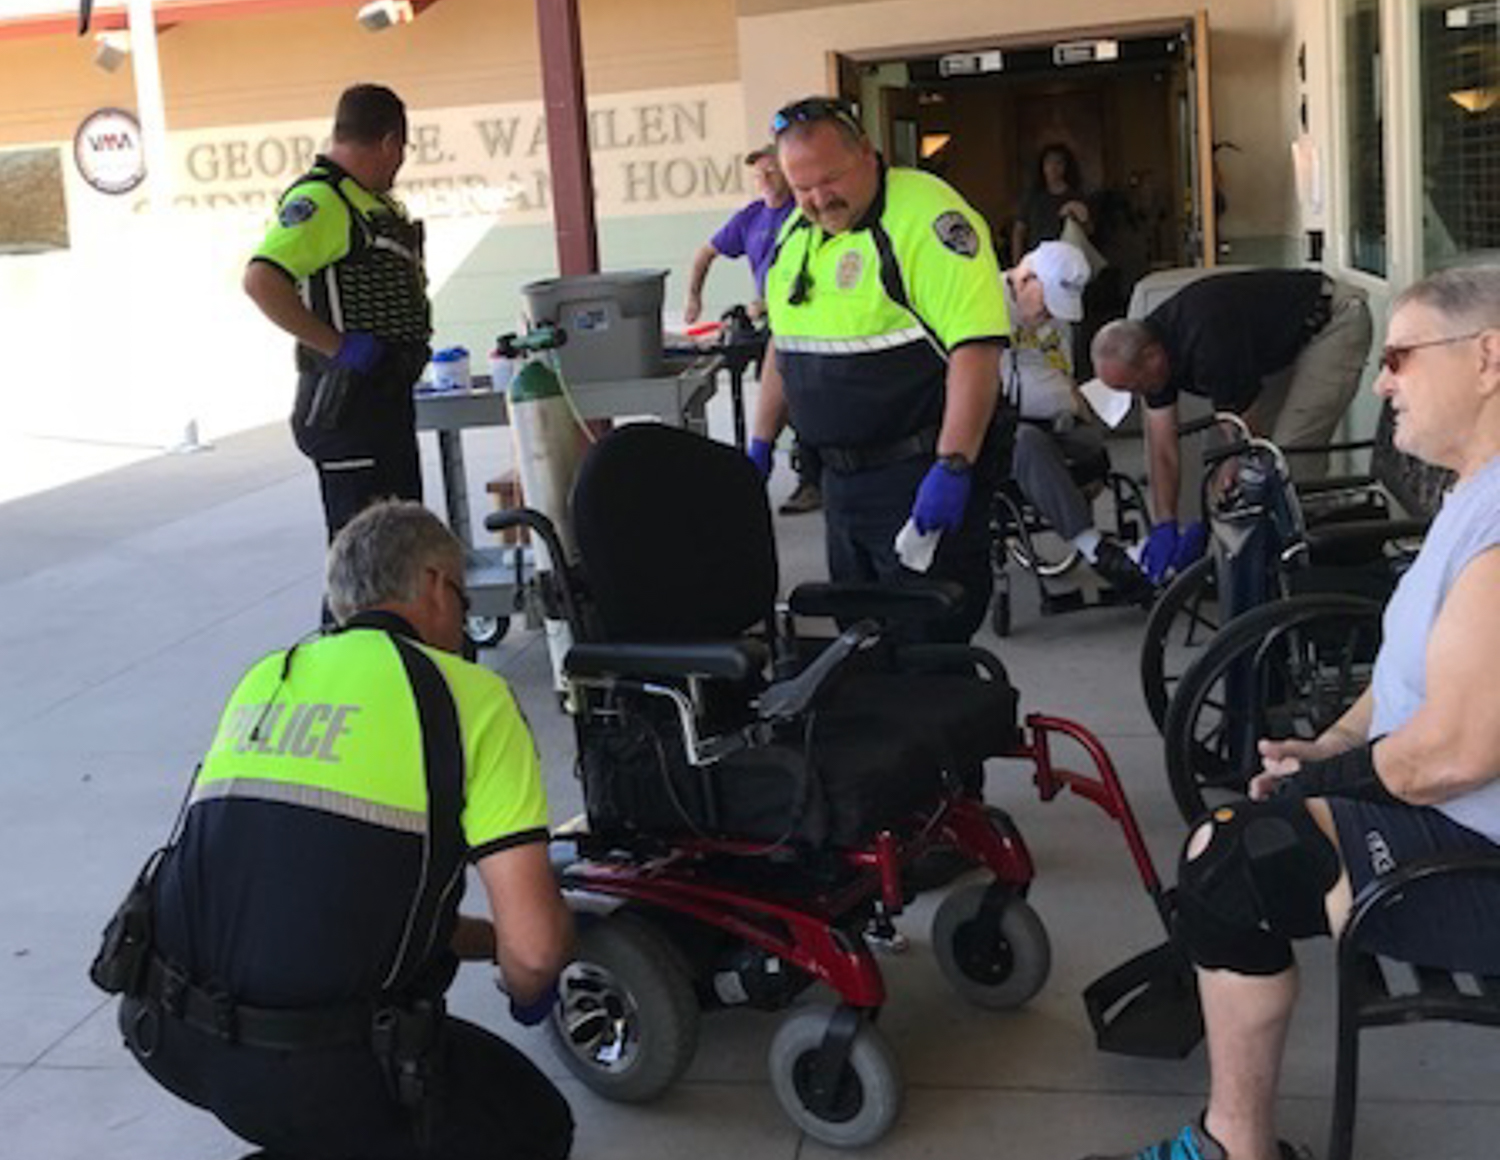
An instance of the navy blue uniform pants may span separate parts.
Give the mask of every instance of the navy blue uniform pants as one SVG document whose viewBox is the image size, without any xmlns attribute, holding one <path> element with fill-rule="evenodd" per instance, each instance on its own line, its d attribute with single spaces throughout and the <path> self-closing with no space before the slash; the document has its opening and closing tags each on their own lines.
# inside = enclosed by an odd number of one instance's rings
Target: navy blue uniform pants
<svg viewBox="0 0 1500 1160">
<path fill-rule="evenodd" d="M 150 1054 L 141 1051 L 131 1028 L 143 1004 L 127 998 L 120 1007 L 121 1028 L 139 1063 L 165 1088 L 186 1101 L 213 1113 L 228 1129 L 274 1156 L 315 1160 L 563 1160 L 571 1150 L 574 1123 L 566 1101 L 551 1082 L 516 1048 L 483 1029 L 450 1017 L 445 1020 L 439 1045 L 437 1096 L 430 1115 L 430 1140 L 425 1147 L 414 1118 L 393 1099 L 380 1065 L 369 1049 L 357 1047 L 299 1051 L 275 1051 L 227 1043 L 172 1018 L 158 1018 Z"/>
<path fill-rule="evenodd" d="M 830 578 L 835 581 L 875 581 L 900 584 L 920 577 L 900 564 L 893 545 L 897 534 L 908 519 L 919 484 L 934 461 L 924 456 L 873 469 L 844 473 L 825 466 L 822 483 L 827 536 L 827 555 Z M 934 642 L 967 643 L 984 619 L 993 588 L 989 546 L 989 501 L 993 485 L 982 472 L 976 472 L 963 522 L 957 530 L 942 535 L 933 565 L 925 578 L 958 582 L 965 592 L 957 612 L 930 623 L 916 636 Z"/>
</svg>

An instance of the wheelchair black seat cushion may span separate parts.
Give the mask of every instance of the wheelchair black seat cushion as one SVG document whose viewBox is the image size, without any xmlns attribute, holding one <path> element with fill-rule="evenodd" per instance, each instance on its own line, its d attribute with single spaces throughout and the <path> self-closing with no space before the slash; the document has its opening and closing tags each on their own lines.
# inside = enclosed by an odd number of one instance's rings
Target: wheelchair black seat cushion
<svg viewBox="0 0 1500 1160">
<path fill-rule="evenodd" d="M 944 794 L 945 753 L 926 729 L 876 719 L 868 712 L 831 710 L 813 716 L 810 729 L 786 727 L 773 745 L 745 750 L 710 765 L 693 768 L 685 761 L 676 724 L 655 706 L 640 705 L 640 711 L 613 728 L 593 731 L 583 741 L 582 771 L 590 828 L 594 833 L 627 838 L 637 834 L 669 839 L 695 835 L 763 842 L 783 841 L 807 849 L 862 847 L 881 829 L 902 829 L 906 821 L 934 808 Z"/>
<path fill-rule="evenodd" d="M 572 518 L 582 565 L 604 640 L 670 642 L 732 639 L 771 616 L 778 582 L 774 535 L 763 481 L 743 451 L 682 430 L 650 422 L 622 426 L 600 440 L 583 462 L 572 496 Z"/>
</svg>

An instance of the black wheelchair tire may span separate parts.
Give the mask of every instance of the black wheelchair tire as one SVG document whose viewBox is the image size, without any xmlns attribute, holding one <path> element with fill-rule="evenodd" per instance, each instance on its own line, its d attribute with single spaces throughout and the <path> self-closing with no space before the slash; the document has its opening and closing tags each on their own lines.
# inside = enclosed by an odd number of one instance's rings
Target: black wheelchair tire
<svg viewBox="0 0 1500 1160">
<path fill-rule="evenodd" d="M 673 1085 L 691 1063 L 697 1047 L 701 1011 L 692 983 L 683 969 L 681 958 L 665 934 L 636 914 L 616 914 L 590 922 L 580 930 L 575 958 L 559 980 L 560 1001 L 547 1026 L 556 1053 L 569 1070 L 593 1092 L 614 1102 L 643 1103 L 659 1097 Z M 619 1060 L 608 1058 L 617 1051 Z"/>
<path fill-rule="evenodd" d="M 492 648 L 507 636 L 512 619 L 508 616 L 493 617 L 471 614 L 465 617 L 464 633 L 467 638 L 477 648 Z"/>
<path fill-rule="evenodd" d="M 1220 800 L 1217 795 L 1242 796 L 1252 771 L 1228 769 L 1226 760 L 1205 744 L 1199 733 L 1204 713 L 1224 710 L 1211 697 L 1231 665 L 1274 647 L 1293 630 L 1304 630 L 1321 623 L 1326 634 L 1335 623 L 1347 623 L 1363 634 L 1359 640 L 1378 644 L 1382 609 L 1378 602 L 1343 594 L 1318 594 L 1290 597 L 1249 610 L 1220 629 L 1182 677 L 1171 700 L 1163 731 L 1167 774 L 1173 798 L 1184 821 L 1191 824 Z M 1355 688 L 1334 689 L 1330 708 L 1314 725 L 1326 729 L 1363 689 L 1363 681 Z M 1252 703 L 1237 708 L 1258 714 L 1257 727 L 1266 724 L 1267 707 Z"/>
<path fill-rule="evenodd" d="M 969 1003 L 990 1010 L 1009 1010 L 1023 1005 L 1042 988 L 1050 974 L 1051 959 L 1050 939 L 1040 917 L 1025 899 L 1015 895 L 1006 901 L 995 930 L 979 930 L 983 903 L 992 883 L 971 881 L 957 885 L 941 902 L 934 916 L 931 932 L 933 952 L 942 973 L 954 990 Z"/>
<path fill-rule="evenodd" d="M 1152 607 L 1143 636 L 1139 665 L 1141 688 L 1150 715 L 1159 732 L 1163 730 L 1174 688 L 1184 674 L 1169 672 L 1167 656 L 1174 632 L 1185 617 L 1187 623 L 1181 634 L 1186 638 L 1195 628 L 1203 629 L 1202 643 L 1207 643 L 1219 627 L 1216 616 L 1204 612 L 1204 603 L 1212 598 L 1215 587 L 1215 562 L 1211 552 L 1196 561 L 1176 577 Z"/>
<path fill-rule="evenodd" d="M 856 1032 L 839 1088 L 842 1097 L 831 1115 L 807 1106 L 806 1082 L 834 1010 L 818 1003 L 795 1009 L 781 1024 L 772 1041 L 768 1056 L 768 1068 L 774 1092 L 785 1113 L 797 1127 L 823 1144 L 841 1148 L 865 1147 L 885 1135 L 900 1113 L 904 1084 L 896 1057 L 886 1038 L 873 1023 L 865 1020 Z"/>
</svg>

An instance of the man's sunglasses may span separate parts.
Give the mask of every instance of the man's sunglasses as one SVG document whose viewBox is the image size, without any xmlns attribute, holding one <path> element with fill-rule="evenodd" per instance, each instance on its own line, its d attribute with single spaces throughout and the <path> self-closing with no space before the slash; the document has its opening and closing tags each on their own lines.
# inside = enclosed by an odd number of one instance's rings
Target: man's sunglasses
<svg viewBox="0 0 1500 1160">
<path fill-rule="evenodd" d="M 771 121 L 771 135 L 777 138 L 795 125 L 830 120 L 837 122 L 856 136 L 863 137 L 864 129 L 850 104 L 845 100 L 823 97 L 809 97 L 785 106 L 775 113 Z"/>
<path fill-rule="evenodd" d="M 1482 330 L 1465 334 L 1413 343 L 1387 345 L 1383 347 L 1379 360 L 1381 367 L 1391 374 L 1400 374 L 1410 355 L 1415 351 L 1427 348 L 1454 344 L 1479 337 L 1486 332 Z"/>
</svg>

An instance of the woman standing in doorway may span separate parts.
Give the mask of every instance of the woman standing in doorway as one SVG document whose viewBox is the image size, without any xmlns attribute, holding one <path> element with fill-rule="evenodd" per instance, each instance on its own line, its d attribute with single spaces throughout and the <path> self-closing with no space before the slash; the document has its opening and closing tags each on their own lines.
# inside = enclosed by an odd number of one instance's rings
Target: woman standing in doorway
<svg viewBox="0 0 1500 1160">
<path fill-rule="evenodd" d="M 1046 144 L 1041 150 L 1033 185 L 1023 198 L 1012 232 L 1011 265 L 1015 264 L 1032 248 L 1040 242 L 1059 238 L 1069 217 L 1087 231 L 1089 224 L 1089 212 L 1084 201 L 1081 172 L 1077 159 L 1072 150 L 1061 141 Z"/>
</svg>

